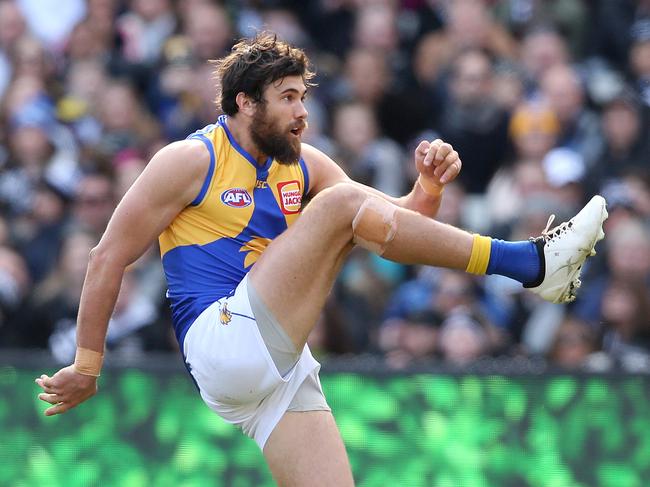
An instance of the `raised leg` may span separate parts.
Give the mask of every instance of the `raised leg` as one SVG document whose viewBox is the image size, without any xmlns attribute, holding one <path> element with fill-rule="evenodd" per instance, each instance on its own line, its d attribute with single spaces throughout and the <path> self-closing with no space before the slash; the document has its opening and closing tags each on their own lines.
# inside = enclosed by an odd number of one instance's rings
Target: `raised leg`
<svg viewBox="0 0 650 487">
<path fill-rule="evenodd" d="M 270 244 L 250 272 L 250 281 L 300 351 L 317 320 L 329 292 L 346 256 L 353 246 L 353 221 L 366 200 L 375 196 L 356 184 L 342 183 L 329 188 L 315 197 L 296 223 Z M 469 262 L 472 246 L 472 235 L 464 231 L 401 208 L 394 207 L 394 237 L 385 245 L 383 255 L 389 259 L 408 264 L 413 263 L 460 269 L 464 270 Z"/>
</svg>

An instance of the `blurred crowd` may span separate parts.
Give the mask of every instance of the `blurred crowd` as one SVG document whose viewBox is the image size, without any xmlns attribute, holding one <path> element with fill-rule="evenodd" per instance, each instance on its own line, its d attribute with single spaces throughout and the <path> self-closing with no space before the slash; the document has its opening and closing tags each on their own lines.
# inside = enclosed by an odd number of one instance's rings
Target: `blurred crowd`
<svg viewBox="0 0 650 487">
<path fill-rule="evenodd" d="M 393 195 L 405 194 L 414 182 L 413 150 L 419 140 L 440 137 L 454 145 L 464 162 L 460 178 L 446 188 L 439 220 L 504 239 L 524 239 L 542 232 L 551 213 L 558 223 L 574 214 L 594 193 L 605 195 L 610 215 L 597 256 L 587 262 L 578 299 L 569 306 L 552 305 L 523 290 L 518 283 L 498 276 L 477 277 L 443 269 L 398 265 L 356 248 L 343 270 L 309 343 L 321 360 L 348 354 L 375 354 L 395 369 L 431 362 L 460 365 L 501 356 L 543 358 L 556 367 L 650 372 L 650 0 L 0 0 L 0 347 L 46 348 L 62 363 L 72 360 L 75 348 L 75 322 L 88 253 L 98 241 L 118 201 L 160 147 L 216 120 L 217 115 L 212 60 L 227 54 L 235 40 L 264 28 L 307 50 L 317 70 L 317 87 L 309 93 L 307 142 L 329 153 L 354 179 Z M 108 360 L 175 349 L 158 250 L 153 248 L 127 271 L 108 332 Z"/>
</svg>

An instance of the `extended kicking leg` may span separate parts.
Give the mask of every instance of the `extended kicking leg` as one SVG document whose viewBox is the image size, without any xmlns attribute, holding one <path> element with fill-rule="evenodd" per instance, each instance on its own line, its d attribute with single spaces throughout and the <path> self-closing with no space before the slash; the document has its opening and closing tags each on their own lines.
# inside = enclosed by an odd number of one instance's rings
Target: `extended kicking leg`
<svg viewBox="0 0 650 487">
<path fill-rule="evenodd" d="M 268 308 L 300 350 L 317 320 L 330 290 L 347 254 L 356 242 L 382 247 L 385 257 L 405 263 L 418 263 L 460 269 L 466 269 L 471 254 L 473 238 L 469 233 L 396 206 L 353 184 L 339 184 L 318 194 L 294 224 L 271 243 L 250 271 L 250 282 Z M 380 241 L 384 230 L 388 232 L 384 244 Z M 388 219 L 374 223 L 378 219 Z"/>
<path fill-rule="evenodd" d="M 396 206 L 356 185 L 343 183 L 321 192 L 311 203 L 295 224 L 270 244 L 250 272 L 250 281 L 300 351 L 319 316 L 327 296 L 347 254 L 356 243 L 395 261 L 407 264 L 420 264 L 457 269 L 477 274 L 499 274 L 518 280 L 548 301 L 567 302 L 573 300 L 582 264 L 592 252 L 597 241 L 603 237 L 602 223 L 607 216 L 604 198 L 596 196 L 570 221 L 545 233 L 538 241 L 506 242 L 475 235 Z"/>
</svg>

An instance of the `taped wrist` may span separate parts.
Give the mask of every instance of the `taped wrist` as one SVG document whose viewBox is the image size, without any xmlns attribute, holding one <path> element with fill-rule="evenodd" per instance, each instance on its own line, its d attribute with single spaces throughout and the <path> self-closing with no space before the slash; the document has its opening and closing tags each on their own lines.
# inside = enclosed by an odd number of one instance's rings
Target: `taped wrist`
<svg viewBox="0 0 650 487">
<path fill-rule="evenodd" d="M 379 255 L 383 254 L 388 243 L 394 238 L 397 228 L 396 214 L 397 207 L 382 198 L 370 196 L 363 203 L 359 209 L 352 223 L 354 243 L 359 245 L 364 248 Z"/>
<path fill-rule="evenodd" d="M 77 347 L 74 364 L 74 370 L 80 374 L 99 377 L 103 361 L 103 354 L 96 351 L 80 347 Z"/>
<path fill-rule="evenodd" d="M 435 183 L 425 176 L 419 174 L 417 182 L 425 193 L 429 195 L 436 196 L 441 195 L 444 189 L 444 185 L 440 185 Z"/>
</svg>

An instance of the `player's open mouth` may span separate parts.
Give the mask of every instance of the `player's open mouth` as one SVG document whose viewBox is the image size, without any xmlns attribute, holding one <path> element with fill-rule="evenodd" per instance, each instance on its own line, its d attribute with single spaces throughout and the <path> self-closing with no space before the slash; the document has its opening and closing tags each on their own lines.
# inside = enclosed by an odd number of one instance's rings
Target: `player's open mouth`
<svg viewBox="0 0 650 487">
<path fill-rule="evenodd" d="M 301 133 L 305 130 L 302 128 L 293 128 L 295 129 L 291 129 L 291 132 L 294 136 L 299 137 L 303 134 Z"/>
</svg>

